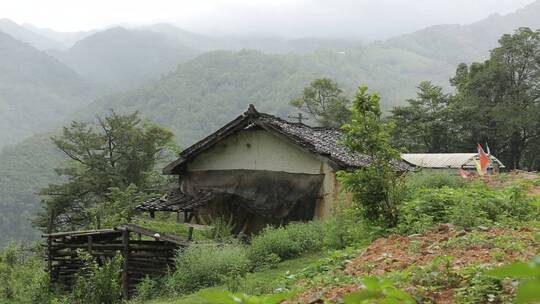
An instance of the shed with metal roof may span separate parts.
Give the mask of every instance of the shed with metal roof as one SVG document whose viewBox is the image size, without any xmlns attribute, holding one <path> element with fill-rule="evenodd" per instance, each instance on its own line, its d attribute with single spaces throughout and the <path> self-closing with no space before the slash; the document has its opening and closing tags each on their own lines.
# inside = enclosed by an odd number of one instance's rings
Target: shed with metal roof
<svg viewBox="0 0 540 304">
<path fill-rule="evenodd" d="M 444 169 L 458 169 L 475 170 L 475 160 L 479 159 L 478 153 L 406 153 L 401 155 L 402 159 L 412 165 L 423 168 Z M 488 169 L 493 169 L 494 166 L 501 169 L 505 168 L 504 164 L 492 155 L 488 155 L 491 161 Z"/>
</svg>

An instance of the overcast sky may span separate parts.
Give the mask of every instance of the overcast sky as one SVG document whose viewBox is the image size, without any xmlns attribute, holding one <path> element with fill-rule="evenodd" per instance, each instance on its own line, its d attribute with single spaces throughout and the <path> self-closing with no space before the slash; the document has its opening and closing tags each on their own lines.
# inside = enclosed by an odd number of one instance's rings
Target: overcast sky
<svg viewBox="0 0 540 304">
<path fill-rule="evenodd" d="M 514 11 L 535 0 L 289 0 L 0 0 L 0 18 L 8 18 L 20 23 L 30 23 L 40 27 L 44 27 L 62 31 L 86 30 L 114 25 L 139 25 L 160 22 L 168 22 L 188 30 L 204 33 L 215 32 L 226 34 L 280 36 L 291 38 L 306 37 L 353 37 L 365 39 L 380 39 L 401 33 L 410 32 L 433 24 L 450 23 L 471 23 L 494 13 L 506 14 Z"/>
</svg>

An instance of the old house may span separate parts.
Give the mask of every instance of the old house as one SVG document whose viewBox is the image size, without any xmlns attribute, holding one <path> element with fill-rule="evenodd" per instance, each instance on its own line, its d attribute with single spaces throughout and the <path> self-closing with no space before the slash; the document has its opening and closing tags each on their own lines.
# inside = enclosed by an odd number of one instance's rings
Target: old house
<svg viewBox="0 0 540 304">
<path fill-rule="evenodd" d="M 185 221 L 205 224 L 220 216 L 234 223 L 234 233 L 250 233 L 258 231 L 268 224 L 282 224 L 292 221 L 309 220 L 329 215 L 340 199 L 347 201 L 347 195 L 341 195 L 341 187 L 336 177 L 336 172 L 340 170 L 351 170 L 368 164 L 369 157 L 352 153 L 338 142 L 343 135 L 340 130 L 318 127 L 311 127 L 301 123 L 293 123 L 268 114 L 260 113 L 251 104 L 247 111 L 215 132 L 183 151 L 178 159 L 164 168 L 164 174 L 178 175 L 179 186 L 160 198 L 139 205 L 138 209 L 152 213 L 159 211 L 169 211 L 183 213 Z M 403 162 L 395 163 L 396 170 L 407 170 L 411 167 Z"/>
</svg>

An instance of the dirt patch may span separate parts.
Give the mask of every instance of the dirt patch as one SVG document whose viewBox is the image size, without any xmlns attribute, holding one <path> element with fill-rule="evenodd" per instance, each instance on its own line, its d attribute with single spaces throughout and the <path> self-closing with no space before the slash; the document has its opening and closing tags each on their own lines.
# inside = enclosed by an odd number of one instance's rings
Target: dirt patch
<svg viewBox="0 0 540 304">
<path fill-rule="evenodd" d="M 390 271 L 399 271 L 413 265 L 424 266 L 432 262 L 434 258 L 442 256 L 453 256 L 452 267 L 457 269 L 474 264 L 503 264 L 518 260 L 527 260 L 533 257 L 538 247 L 532 235 L 526 231 L 522 231 L 499 228 L 488 229 L 477 232 L 486 240 L 495 239 L 501 236 L 510 237 L 515 241 L 519 241 L 527 245 L 525 250 L 516 250 L 511 248 L 504 250 L 504 255 L 498 256 L 493 255 L 494 245 L 487 242 L 481 245 L 461 246 L 451 246 L 447 241 L 458 238 L 465 238 L 469 232 L 452 230 L 449 225 L 441 225 L 436 230 L 422 235 L 402 236 L 394 235 L 387 238 L 381 238 L 372 243 L 369 247 L 346 268 L 347 273 L 355 275 L 382 275 Z"/>
<path fill-rule="evenodd" d="M 427 266 L 436 258 L 446 256 L 451 256 L 450 262 L 452 270 L 458 270 L 464 267 L 478 264 L 485 265 L 502 265 L 517 261 L 526 261 L 531 259 L 538 250 L 538 245 L 535 241 L 531 230 L 527 228 L 517 230 L 498 228 L 487 229 L 483 227 L 479 230 L 474 232 L 456 231 L 449 225 L 442 225 L 427 234 L 406 236 L 393 235 L 387 238 L 380 238 L 375 241 L 361 254 L 350 263 L 344 271 L 348 274 L 359 277 L 370 276 L 379 276 L 390 272 L 401 271 L 411 266 Z M 345 295 L 363 288 L 359 283 L 338 287 L 314 288 L 300 295 L 293 303 L 324 303 L 316 300 L 325 299 L 330 302 L 339 302 Z M 430 292 L 424 295 L 435 304 L 454 303 L 454 289 L 449 287 Z M 508 244 L 520 244 L 521 247 L 505 246 L 504 240 L 508 240 Z M 469 241 L 468 236 L 477 238 Z M 405 290 L 409 292 L 413 289 Z"/>
<path fill-rule="evenodd" d="M 486 183 L 487 185 L 498 188 L 503 188 L 509 186 L 513 183 L 517 181 L 527 181 L 527 180 L 531 181 L 540 178 L 536 172 L 531 172 L 519 170 L 512 170 L 511 172 L 494 175 L 478 176 L 473 178 L 473 180 L 480 180 Z"/>
</svg>

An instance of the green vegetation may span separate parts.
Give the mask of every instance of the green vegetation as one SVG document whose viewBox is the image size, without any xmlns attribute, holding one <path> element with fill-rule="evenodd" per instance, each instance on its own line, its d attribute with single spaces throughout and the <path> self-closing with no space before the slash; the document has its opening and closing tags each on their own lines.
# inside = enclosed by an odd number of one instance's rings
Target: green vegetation
<svg viewBox="0 0 540 304">
<path fill-rule="evenodd" d="M 381 223 L 389 227 L 393 227 L 397 224 L 398 216 L 398 209 L 401 197 L 402 179 L 393 164 L 399 157 L 399 153 L 390 145 L 387 125 L 381 121 L 380 97 L 377 93 L 367 94 L 367 87 L 362 86 L 355 97 L 351 110 L 351 122 L 342 126 L 344 133 L 343 144 L 352 151 L 370 157 L 369 165 L 358 169 L 352 172 L 344 171 L 338 173 L 338 177 L 345 190 L 353 194 L 354 201 L 362 207 L 363 218 L 376 223 Z"/>
<path fill-rule="evenodd" d="M 216 303 L 215 294 L 229 291 L 242 298 L 245 293 L 253 296 L 243 298 L 246 303 L 261 303 L 278 298 L 326 297 L 336 291 L 346 303 L 370 303 L 374 299 L 386 299 L 405 303 L 412 298 L 430 300 L 436 295 L 452 295 L 456 303 L 471 303 L 512 302 L 518 296 L 514 289 L 508 289 L 508 278 L 491 274 L 492 265 L 512 261 L 512 256 L 531 250 L 531 241 L 527 239 L 528 232 L 506 233 L 503 227 L 535 227 L 540 210 L 532 204 L 536 198 L 525 195 L 528 186 L 535 185 L 537 180 L 519 181 L 505 188 L 494 188 L 478 183 L 456 183 L 452 176 L 439 174 L 438 183 L 432 183 L 428 172 L 407 175 L 405 184 L 414 184 L 416 188 L 409 188 L 399 211 L 398 228 L 390 229 L 366 224 L 361 210 L 356 207 L 343 208 L 336 217 L 322 222 L 296 223 L 283 227 L 269 228 L 253 238 L 249 246 L 230 240 L 215 242 L 201 237 L 199 243 L 177 256 L 177 271 L 158 279 L 147 278 L 139 287 L 139 297 L 133 301 L 140 303 Z M 391 255 L 359 264 L 354 261 L 375 238 L 393 233 L 406 234 L 431 230 L 442 223 L 453 223 L 455 210 L 469 210 L 467 204 L 473 204 L 478 221 L 466 228 L 474 230 L 436 241 L 413 240 L 402 249 L 410 255 L 422 256 L 422 251 L 436 250 L 441 251 L 430 261 L 388 271 L 376 278 L 370 273 L 400 257 Z M 30 257 L 14 262 L 8 249 L 3 255 L 0 266 L 13 271 L 2 271 L 11 294 L 18 294 L 22 303 L 33 303 L 27 290 L 46 285 L 46 272 L 21 275 L 33 267 L 43 269 L 43 260 Z M 101 290 L 114 290 L 115 267 L 92 269 L 93 276 L 85 279 L 74 292 L 60 296 L 40 293 L 35 294 L 63 301 L 82 295 L 83 286 L 102 286 Z M 154 220 L 136 220 L 150 227 L 169 227 L 169 232 L 183 232 L 183 226 L 174 227 L 172 217 Z M 455 268 L 456 261 L 467 261 L 467 252 L 489 250 L 488 264 L 473 260 Z M 443 252 L 464 252 L 462 256 L 452 256 Z M 422 230 L 410 223 L 423 222 Z M 355 271 L 348 268 L 353 265 L 363 265 Z M 79 303 L 98 303 L 86 298 Z M 493 233 L 485 233 L 484 229 L 495 229 Z M 324 292 L 313 294 L 319 287 Z M 360 283 L 364 288 L 356 292 Z M 115 290 L 104 294 L 117 294 Z M 422 219 L 429 216 L 429 222 Z"/>
<path fill-rule="evenodd" d="M 253 263 L 255 268 L 263 268 L 273 267 L 281 261 L 295 257 L 310 251 L 316 250 L 321 248 L 323 240 L 323 230 L 319 222 L 312 222 L 310 223 L 294 223 L 284 227 L 268 227 L 260 234 L 252 238 L 249 253 L 250 258 Z"/>
<path fill-rule="evenodd" d="M 422 82 L 418 87 L 418 98 L 408 100 L 408 105 L 394 108 L 390 120 L 400 127 L 394 130 L 393 137 L 395 144 L 413 152 L 442 152 L 465 151 L 472 149 L 477 143 L 489 143 L 490 151 L 510 168 L 534 170 L 538 169 L 536 152 L 540 143 L 538 134 L 540 130 L 536 117 L 540 114 L 540 105 L 538 83 L 540 79 L 540 69 L 538 63 L 540 59 L 540 31 L 535 31 L 528 28 L 520 28 L 513 34 L 505 34 L 499 40 L 499 46 L 492 50 L 489 60 L 482 63 L 460 64 L 450 83 L 456 88 L 456 94 L 444 94 L 442 89 L 428 82 Z"/>
<path fill-rule="evenodd" d="M 173 134 L 165 129 L 142 122 L 137 113 L 126 115 L 119 115 L 114 112 L 102 119 L 98 117 L 99 125 L 98 130 L 86 123 L 74 122 L 68 127 L 64 127 L 62 136 L 52 138 L 55 146 L 71 160 L 68 167 L 55 169 L 60 176 L 66 177 L 67 181 L 61 184 L 52 184 L 40 191 L 46 198 L 42 211 L 35 222 L 42 230 L 55 231 L 70 229 L 101 227 L 104 223 L 109 227 L 129 221 L 133 215 L 135 205 L 146 197 L 144 190 L 155 185 L 152 173 L 158 160 L 167 155 L 168 150 L 172 145 Z"/>
<path fill-rule="evenodd" d="M 306 112 L 322 126 L 338 128 L 349 121 L 349 113 L 348 108 L 350 102 L 347 97 L 342 95 L 342 91 L 335 82 L 327 78 L 313 80 L 309 87 L 304 88 L 302 97 L 290 101 L 291 105 Z"/>
</svg>

